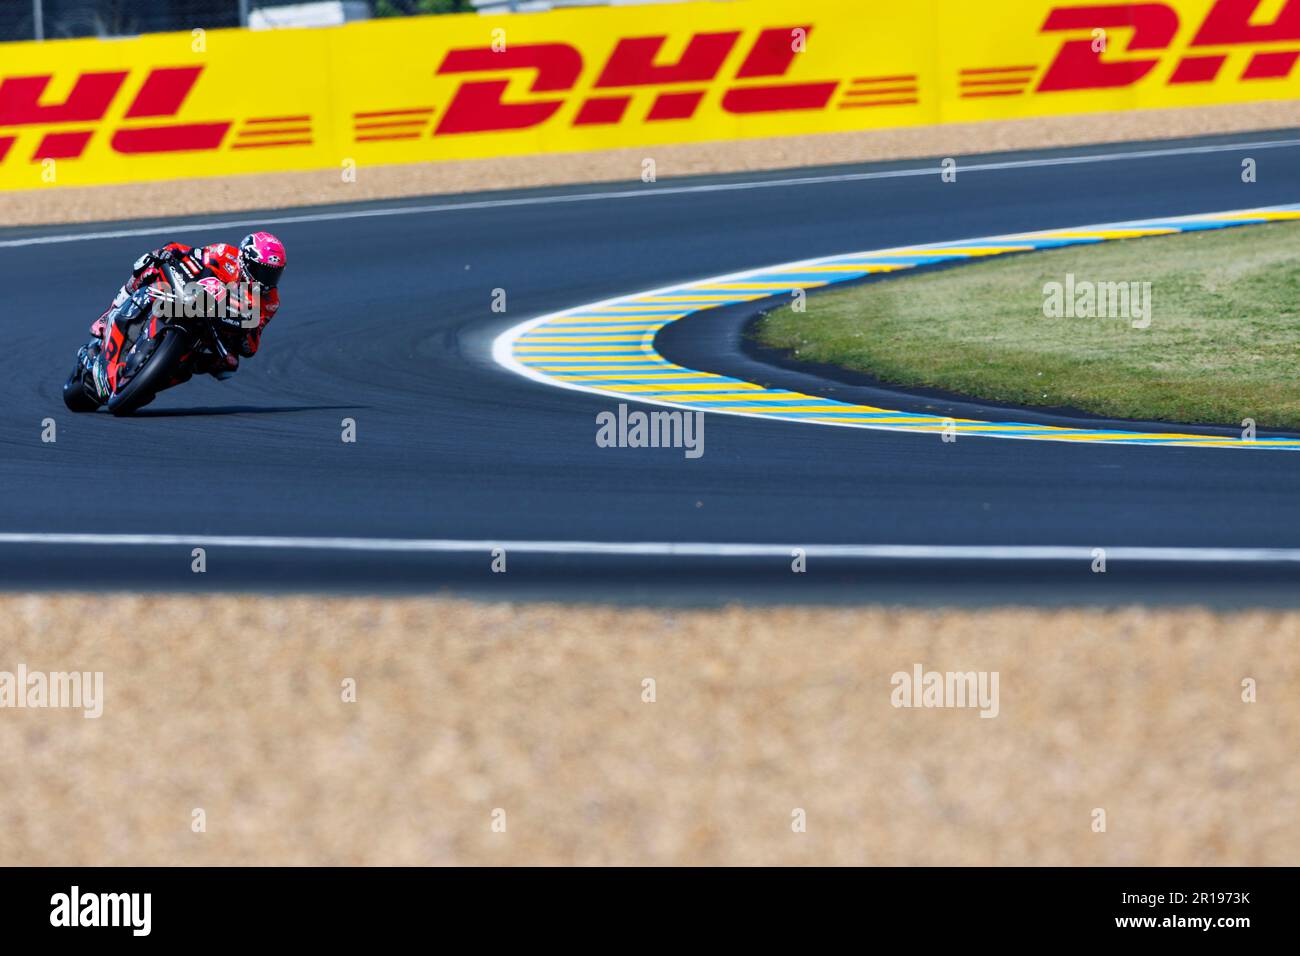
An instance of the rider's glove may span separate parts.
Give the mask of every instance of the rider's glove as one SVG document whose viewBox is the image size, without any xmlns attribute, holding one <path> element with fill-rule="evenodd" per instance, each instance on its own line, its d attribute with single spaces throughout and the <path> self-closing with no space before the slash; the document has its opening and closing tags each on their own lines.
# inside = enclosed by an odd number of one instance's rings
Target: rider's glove
<svg viewBox="0 0 1300 956">
<path fill-rule="evenodd" d="M 175 264 L 187 278 L 194 278 L 203 268 L 201 260 L 194 250 L 186 251 L 164 247 L 139 257 L 133 267 L 133 274 L 138 277 L 149 268 L 170 263 Z"/>
</svg>

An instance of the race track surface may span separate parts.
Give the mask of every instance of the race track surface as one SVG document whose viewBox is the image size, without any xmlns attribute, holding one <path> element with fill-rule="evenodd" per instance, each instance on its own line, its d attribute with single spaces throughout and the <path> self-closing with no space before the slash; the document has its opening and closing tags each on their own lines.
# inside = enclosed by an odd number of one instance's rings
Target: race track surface
<svg viewBox="0 0 1300 956">
<path fill-rule="evenodd" d="M 964 158 L 955 183 L 942 183 L 936 163 L 917 162 L 379 203 L 373 205 L 101 225 L 0 230 L 0 269 L 6 290 L 7 408 L 0 422 L 4 482 L 0 532 L 417 538 L 442 540 L 1229 548 L 1300 548 L 1300 464 L 1294 455 L 973 439 L 945 445 L 938 438 L 709 415 L 704 457 L 687 461 L 679 450 L 598 448 L 595 416 L 614 402 L 513 376 L 490 358 L 493 337 L 530 316 L 641 289 L 772 263 L 854 250 L 1145 217 L 1180 215 L 1300 201 L 1300 129 L 1206 140 Z M 492 574 L 487 550 L 416 553 L 210 546 L 205 575 L 192 574 L 188 544 L 104 545 L 23 541 L 0 542 L 0 579 L 8 587 L 421 589 L 574 598 L 997 601 L 1187 600 L 1292 603 L 1300 565 L 1114 565 L 1098 576 L 1083 562 L 826 560 L 795 576 L 787 559 L 510 554 L 507 574 Z M 272 218 L 289 251 L 283 309 L 266 333 L 262 352 L 227 383 L 200 380 L 166 393 L 134 420 L 68 413 L 58 394 L 90 321 L 101 312 L 139 254 L 166 241 L 235 241 Z M 1241 183 L 1241 160 L 1258 162 L 1258 182 Z M 114 234 L 92 240 L 28 242 L 90 232 Z M 340 441 L 343 418 L 355 419 L 357 442 Z M 41 441 L 46 418 L 56 422 L 57 441 Z M 496 289 L 505 291 L 507 312 L 491 310 Z M 700 344 L 666 343 L 679 358 Z"/>
</svg>

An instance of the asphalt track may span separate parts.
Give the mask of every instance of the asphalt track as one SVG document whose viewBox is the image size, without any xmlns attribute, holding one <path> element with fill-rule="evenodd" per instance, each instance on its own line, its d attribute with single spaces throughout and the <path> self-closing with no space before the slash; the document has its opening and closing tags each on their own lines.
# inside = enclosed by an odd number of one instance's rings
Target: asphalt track
<svg viewBox="0 0 1300 956">
<path fill-rule="evenodd" d="M 772 263 L 862 249 L 1146 217 L 1181 215 L 1300 201 L 1300 129 L 1204 140 L 962 158 L 956 183 L 942 183 L 936 163 L 902 163 L 416 200 L 294 211 L 0 230 L 8 400 L 0 425 L 0 532 L 36 535 L 0 541 L 0 584 L 8 588 L 423 590 L 508 596 L 637 600 L 909 600 L 963 603 L 1205 600 L 1217 604 L 1297 604 L 1297 563 L 1111 560 L 1106 574 L 1092 574 L 1090 561 L 992 555 L 1014 547 L 1300 548 L 1300 463 L 1293 454 L 972 439 L 946 445 L 936 438 L 709 415 L 704 457 L 688 461 L 679 450 L 597 448 L 595 417 L 610 401 L 525 380 L 491 361 L 493 337 L 531 316 L 632 291 Z M 136 255 L 165 241 L 232 241 L 270 219 L 291 253 L 281 312 L 266 334 L 263 351 L 230 382 L 197 381 L 167 393 L 133 420 L 67 413 L 58 394 L 89 321 L 102 310 Z M 487 547 L 400 551 L 204 543 L 213 535 L 427 539 L 443 542 L 658 542 L 934 546 L 928 559 L 810 557 L 807 574 L 792 574 L 786 555 L 570 554 L 507 550 L 507 573 L 493 574 Z M 871 388 L 871 383 L 817 380 L 740 347 L 738 311 L 726 332 L 675 323 L 665 353 L 713 360 L 712 370 L 800 377 L 800 387 Z M 43 534 L 181 535 L 181 539 L 140 544 L 54 543 Z M 207 572 L 191 572 L 193 543 L 207 546 Z M 952 547 L 988 547 L 990 558 L 952 557 Z M 1256 159 L 1258 182 L 1241 183 L 1241 160 Z M 357 442 L 341 442 L 341 419 L 355 419 Z M 507 312 L 493 312 L 494 289 L 505 289 Z M 41 441 L 45 418 L 56 422 L 57 441 Z"/>
</svg>

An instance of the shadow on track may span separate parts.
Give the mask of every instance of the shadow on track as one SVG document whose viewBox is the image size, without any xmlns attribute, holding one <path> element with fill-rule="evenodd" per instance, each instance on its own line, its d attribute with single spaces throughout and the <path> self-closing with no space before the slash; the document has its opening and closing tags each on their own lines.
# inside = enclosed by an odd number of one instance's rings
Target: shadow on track
<svg viewBox="0 0 1300 956">
<path fill-rule="evenodd" d="M 129 416 L 134 418 L 165 417 L 214 416 L 244 414 L 271 414 L 326 410 L 356 410 L 369 408 L 369 406 L 326 405 L 278 406 L 229 405 L 231 406 L 206 406 L 171 409 L 142 409 Z"/>
</svg>

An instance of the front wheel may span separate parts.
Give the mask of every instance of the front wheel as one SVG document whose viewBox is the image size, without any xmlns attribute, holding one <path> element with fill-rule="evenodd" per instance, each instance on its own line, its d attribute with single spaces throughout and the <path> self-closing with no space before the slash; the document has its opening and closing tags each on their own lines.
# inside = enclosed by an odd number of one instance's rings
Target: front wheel
<svg viewBox="0 0 1300 956">
<path fill-rule="evenodd" d="M 95 411 L 101 403 L 92 393 L 91 389 L 86 381 L 88 374 L 79 363 L 63 387 L 63 398 L 68 409 L 78 413 Z"/>
<path fill-rule="evenodd" d="M 107 402 L 107 408 L 115 416 L 128 415 L 151 402 L 159 392 L 168 387 L 186 354 L 192 350 L 192 343 L 189 334 L 172 325 L 161 332 L 157 343 L 141 365 L 126 383 L 119 388 Z"/>
</svg>

